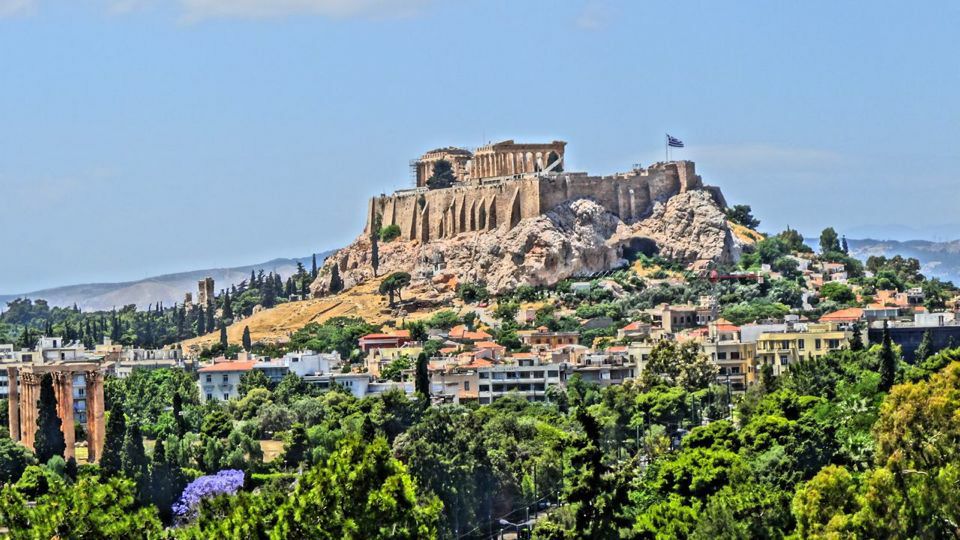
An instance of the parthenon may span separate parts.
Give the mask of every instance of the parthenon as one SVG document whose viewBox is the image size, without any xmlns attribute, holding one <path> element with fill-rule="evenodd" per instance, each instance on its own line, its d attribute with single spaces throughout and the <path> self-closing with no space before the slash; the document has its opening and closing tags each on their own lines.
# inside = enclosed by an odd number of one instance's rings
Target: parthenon
<svg viewBox="0 0 960 540">
<path fill-rule="evenodd" d="M 11 439 L 33 450 L 36 435 L 41 378 L 47 373 L 53 377 L 54 389 L 57 402 L 57 414 L 62 423 L 61 429 L 66 443 L 65 459 L 75 457 L 75 413 L 85 414 L 88 451 L 88 462 L 98 461 L 102 455 L 104 440 L 104 407 L 103 374 L 98 363 L 85 362 L 63 364 L 7 366 L 9 385 L 8 412 L 9 418 L 9 432 Z M 74 395 L 75 386 L 81 394 L 84 407 L 82 411 L 75 410 Z"/>
<path fill-rule="evenodd" d="M 460 183 L 476 182 L 481 179 L 513 176 L 542 171 L 563 159 L 566 143 L 562 141 L 553 141 L 549 143 L 515 143 L 512 139 L 482 146 L 473 152 L 463 148 L 453 147 L 440 148 L 427 152 L 416 161 L 417 187 L 424 187 L 432 174 L 434 165 L 441 160 L 445 160 L 452 165 L 456 181 Z M 563 169 L 557 165 L 554 169 Z"/>
</svg>

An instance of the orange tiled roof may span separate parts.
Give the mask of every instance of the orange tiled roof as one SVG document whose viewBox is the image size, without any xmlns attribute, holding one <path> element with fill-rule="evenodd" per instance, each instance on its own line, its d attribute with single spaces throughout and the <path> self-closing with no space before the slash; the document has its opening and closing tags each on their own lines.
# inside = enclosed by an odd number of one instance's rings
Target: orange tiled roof
<svg viewBox="0 0 960 540">
<path fill-rule="evenodd" d="M 229 361 L 227 362 L 221 362 L 206 366 L 199 369 L 197 371 L 203 373 L 218 372 L 241 371 L 250 371 L 257 362 L 253 361 Z"/>
<path fill-rule="evenodd" d="M 505 348 L 499 344 L 494 341 L 479 341 L 474 344 L 478 349 Z"/>
<path fill-rule="evenodd" d="M 633 331 L 640 330 L 648 323 L 644 323 L 641 321 L 634 321 L 625 326 L 620 330 L 627 331 Z"/>
<path fill-rule="evenodd" d="M 820 319 L 821 322 L 842 322 L 855 321 L 861 319 L 863 316 L 863 309 L 859 308 L 846 308 L 823 315 Z"/>
</svg>

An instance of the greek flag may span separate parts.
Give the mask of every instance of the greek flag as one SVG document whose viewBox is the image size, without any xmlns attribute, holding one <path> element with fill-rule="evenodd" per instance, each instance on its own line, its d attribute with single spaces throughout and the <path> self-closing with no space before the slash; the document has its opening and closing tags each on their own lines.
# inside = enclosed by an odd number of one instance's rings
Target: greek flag
<svg viewBox="0 0 960 540">
<path fill-rule="evenodd" d="M 680 140 L 674 137 L 667 134 L 667 143 L 669 147 L 680 148 L 684 148 L 684 143 Z"/>
</svg>

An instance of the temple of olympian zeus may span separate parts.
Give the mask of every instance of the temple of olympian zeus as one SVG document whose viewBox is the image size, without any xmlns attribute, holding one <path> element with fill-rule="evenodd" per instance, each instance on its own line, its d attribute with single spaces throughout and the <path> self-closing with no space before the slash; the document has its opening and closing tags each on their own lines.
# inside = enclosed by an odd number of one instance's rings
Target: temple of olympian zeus
<svg viewBox="0 0 960 540">
<path fill-rule="evenodd" d="M 9 399 L 8 404 L 10 437 L 32 450 L 36 434 L 41 377 L 48 373 L 52 375 L 57 405 L 57 413 L 62 423 L 62 430 L 66 444 L 65 459 L 75 457 L 74 377 L 82 377 L 83 387 L 82 399 L 86 416 L 86 426 L 88 450 L 88 462 L 98 461 L 102 455 L 104 440 L 104 398 L 103 373 L 98 363 L 84 362 L 44 365 L 24 365 L 7 367 L 9 386 Z"/>
</svg>

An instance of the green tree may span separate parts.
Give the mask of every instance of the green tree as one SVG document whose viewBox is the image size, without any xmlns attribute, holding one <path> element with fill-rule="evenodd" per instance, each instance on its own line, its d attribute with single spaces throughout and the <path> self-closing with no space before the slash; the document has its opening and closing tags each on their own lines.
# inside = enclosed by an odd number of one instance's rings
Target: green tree
<svg viewBox="0 0 960 540">
<path fill-rule="evenodd" d="M 728 219 L 733 222 L 755 230 L 759 227 L 760 221 L 752 215 L 752 209 L 750 205 L 735 205 L 734 207 L 728 208 L 726 214 Z"/>
<path fill-rule="evenodd" d="M 819 244 L 821 253 L 841 252 L 841 248 L 837 232 L 831 227 L 826 227 L 821 233 L 819 240 Z"/>
<path fill-rule="evenodd" d="M 921 363 L 935 353 L 932 333 L 929 329 L 923 332 L 920 344 L 918 346 L 915 352 L 915 363 Z"/>
<path fill-rule="evenodd" d="M 182 394 L 178 391 L 175 391 L 172 400 L 172 412 L 175 424 L 175 435 L 181 439 L 188 430 L 187 420 L 184 415 Z"/>
<path fill-rule="evenodd" d="M 436 498 L 419 496 L 416 485 L 402 464 L 393 456 L 385 438 L 377 437 L 369 444 L 355 437 L 343 441 L 337 451 L 321 466 L 315 467 L 302 477 L 291 495 L 277 510 L 277 523 L 271 534 L 275 538 L 381 538 L 412 539 L 431 538 L 436 537 L 440 506 Z M 335 507 L 336 512 L 324 511 Z"/>
<path fill-rule="evenodd" d="M 99 463 L 101 468 L 105 475 L 110 476 L 114 475 L 120 472 L 122 468 L 122 449 L 126 433 L 126 420 L 123 408 L 123 403 L 119 400 L 115 400 L 108 414 L 108 419 L 105 428 L 105 436 L 104 440 L 103 453 Z"/>
<path fill-rule="evenodd" d="M 294 423 L 288 435 L 288 438 L 284 446 L 284 453 L 283 458 L 285 466 L 289 468 L 294 468 L 304 461 L 306 457 L 308 449 L 308 441 L 306 432 L 302 423 Z"/>
<path fill-rule="evenodd" d="M 121 473 L 135 482 L 137 499 L 142 505 L 150 500 L 150 479 L 147 456 L 144 449 L 142 433 L 137 422 L 129 422 L 123 442 L 121 465 Z"/>
<path fill-rule="evenodd" d="M 374 219 L 374 223 L 372 224 L 370 232 L 371 254 L 371 265 L 373 272 L 373 276 L 376 277 L 378 272 L 380 260 L 379 255 L 379 238 L 377 232 L 379 230 L 381 221 L 378 214 Z"/>
<path fill-rule="evenodd" d="M 252 343 L 251 338 L 250 331 L 248 326 L 244 326 L 242 337 L 242 346 L 245 351 L 249 352 L 252 348 Z"/>
<path fill-rule="evenodd" d="M 883 335 L 881 349 L 879 354 L 880 368 L 880 377 L 879 390 L 888 392 L 895 382 L 897 363 L 896 355 L 893 349 L 888 324 L 884 320 Z"/>
<path fill-rule="evenodd" d="M 4 484 L 16 482 L 21 476 L 27 467 L 36 463 L 36 459 L 29 449 L 7 437 L 0 437 L 0 484 Z"/>
<path fill-rule="evenodd" d="M 401 233 L 401 230 L 399 226 L 394 224 L 381 228 L 379 231 L 379 240 L 385 242 L 389 242 L 399 237 Z"/>
<path fill-rule="evenodd" d="M 430 383 L 428 367 L 428 358 L 426 354 L 422 352 L 418 356 L 416 364 L 415 389 L 416 393 L 420 395 L 425 399 L 429 399 L 431 394 L 430 389 Z"/>
<path fill-rule="evenodd" d="M 153 506 L 140 506 L 135 503 L 136 487 L 131 481 L 117 477 L 101 480 L 97 475 L 80 476 L 75 484 L 65 484 L 48 494 L 37 498 L 34 505 L 27 504 L 27 498 L 15 489 L 5 488 L 0 495 L 0 523 L 9 530 L 9 538 L 17 540 L 59 538 L 68 539 L 81 538 L 137 539 L 160 538 L 162 534 L 162 525 Z"/>
<path fill-rule="evenodd" d="M 331 277 L 330 278 L 329 290 L 331 294 L 335 294 L 340 292 L 344 289 L 344 284 L 342 279 L 340 275 L 339 265 L 335 263 L 330 266 Z"/>
<path fill-rule="evenodd" d="M 410 283 L 411 277 L 409 273 L 403 272 L 396 272 L 387 276 L 381 283 L 379 287 L 379 293 L 389 295 L 389 305 L 393 306 L 395 304 L 394 299 L 394 294 L 402 302 L 400 291 Z"/>
<path fill-rule="evenodd" d="M 220 325 L 219 343 L 222 349 L 226 350 L 228 346 L 228 341 L 226 327 L 222 322 Z"/>
<path fill-rule="evenodd" d="M 427 179 L 426 184 L 429 189 L 439 189 L 451 187 L 456 180 L 452 165 L 449 161 L 441 159 L 435 162 L 433 168 L 433 174 Z"/>
<path fill-rule="evenodd" d="M 715 381 L 718 369 L 716 365 L 710 361 L 702 351 L 699 344 L 693 341 L 688 341 L 678 344 L 672 340 L 661 340 L 653 348 L 643 374 L 644 380 L 648 386 L 662 380 L 680 386 L 689 391 L 705 388 Z"/>
<path fill-rule="evenodd" d="M 170 523 L 172 516 L 172 505 L 178 498 L 184 486 L 183 480 L 178 468 L 167 461 L 166 451 L 163 439 L 157 439 L 154 449 L 152 461 L 150 467 L 150 498 L 152 503 L 157 509 L 162 520 L 166 523 Z"/>
<path fill-rule="evenodd" d="M 854 323 L 851 328 L 852 336 L 850 342 L 850 350 L 855 352 L 864 350 L 865 346 L 864 345 L 862 333 L 862 329 L 859 323 Z"/>
<path fill-rule="evenodd" d="M 52 374 L 46 373 L 41 378 L 37 415 L 37 428 L 34 443 L 34 448 L 38 461 L 45 463 L 54 456 L 63 457 L 66 446 L 64 436 L 62 432 L 62 422 L 57 413 L 57 402 L 53 386 Z"/>
<path fill-rule="evenodd" d="M 259 388 L 270 389 L 271 384 L 269 379 L 262 370 L 256 369 L 251 369 L 243 374 L 240 378 L 238 386 L 238 395 L 242 397 L 246 395 L 254 388 Z"/>
</svg>

